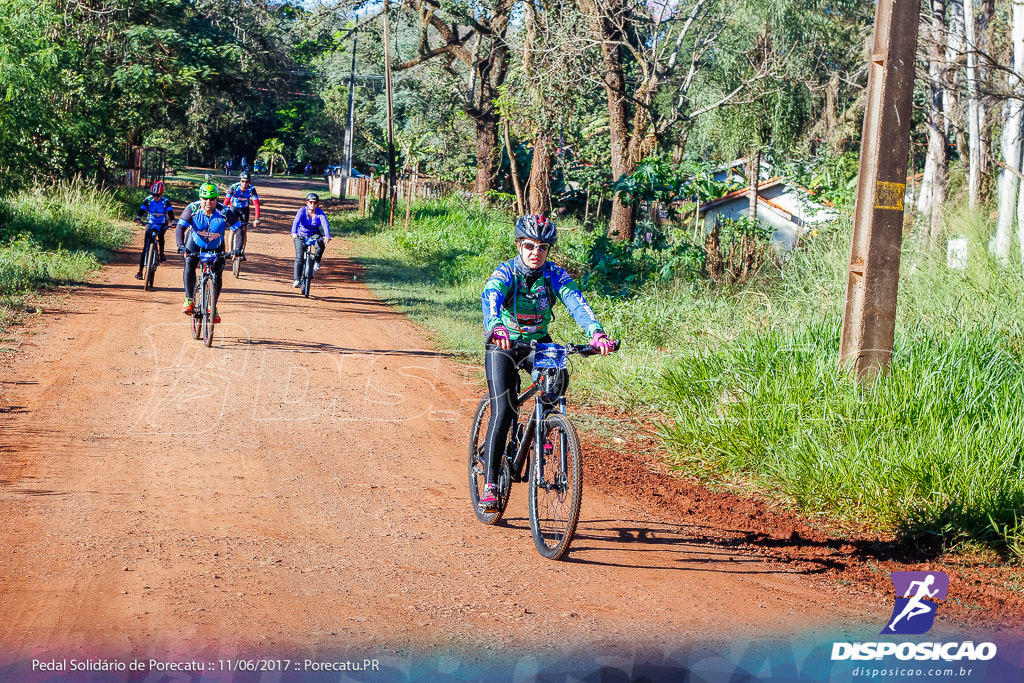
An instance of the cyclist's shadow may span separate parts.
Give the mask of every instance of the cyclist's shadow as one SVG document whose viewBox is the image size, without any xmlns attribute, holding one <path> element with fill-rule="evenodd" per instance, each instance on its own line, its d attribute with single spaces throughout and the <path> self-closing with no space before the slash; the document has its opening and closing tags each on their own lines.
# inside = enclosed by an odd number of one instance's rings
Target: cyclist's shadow
<svg viewBox="0 0 1024 683">
<path fill-rule="evenodd" d="M 794 570 L 793 566 L 786 566 L 786 553 L 779 545 L 778 539 L 761 538 L 743 530 L 696 524 L 676 524 L 665 522 L 615 519 L 587 519 L 580 521 L 564 562 L 591 565 L 679 571 L 698 571 L 740 574 L 762 574 L 819 573 L 842 567 L 841 563 L 826 557 L 802 557 L 811 567 Z M 512 529 L 530 531 L 529 519 L 513 517 L 502 521 Z M 777 561 L 784 566 L 771 566 Z"/>
</svg>

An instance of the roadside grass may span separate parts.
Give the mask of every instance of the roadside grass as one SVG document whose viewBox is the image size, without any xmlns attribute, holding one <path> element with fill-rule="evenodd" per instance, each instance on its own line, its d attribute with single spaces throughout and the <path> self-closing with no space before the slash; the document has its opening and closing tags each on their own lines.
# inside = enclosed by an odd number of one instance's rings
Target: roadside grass
<svg viewBox="0 0 1024 683">
<path fill-rule="evenodd" d="M 631 411 L 656 416 L 669 465 L 712 486 L 755 490 L 805 513 L 882 530 L 916 543 L 923 553 L 984 550 L 1016 563 L 1024 559 L 1024 288 L 1018 263 L 999 265 L 989 257 L 985 246 L 991 226 L 964 211 L 951 213 L 950 222 L 969 239 L 972 250 L 967 271 L 949 270 L 943 258 L 918 250 L 908 238 L 903 252 L 895 347 L 891 373 L 865 389 L 838 366 L 838 350 L 851 226 L 839 221 L 776 264 L 769 264 L 746 286 L 714 288 L 701 280 L 648 281 L 625 292 L 603 280 L 592 266 L 600 231 L 586 232 L 571 221 L 560 222 L 559 250 L 552 257 L 586 285 L 587 298 L 610 334 L 626 339 L 621 354 L 576 364 L 572 394 L 573 401 L 606 401 Z M 382 229 L 378 220 L 347 214 L 332 217 L 340 234 L 349 240 L 373 290 L 437 334 L 441 346 L 481 357 L 480 290 L 495 265 L 513 255 L 510 218 L 502 213 L 452 199 L 415 204 L 413 226 Z M 567 313 L 560 307 L 551 334 L 564 343 L 585 341 Z"/>
<path fill-rule="evenodd" d="M 131 230 L 123 220 L 127 215 L 126 206 L 111 193 L 95 189 L 79 179 L 44 188 L 34 188 L 0 198 L 0 331 L 28 307 L 33 294 L 56 286 L 83 282 L 112 252 L 130 240 Z"/>
</svg>

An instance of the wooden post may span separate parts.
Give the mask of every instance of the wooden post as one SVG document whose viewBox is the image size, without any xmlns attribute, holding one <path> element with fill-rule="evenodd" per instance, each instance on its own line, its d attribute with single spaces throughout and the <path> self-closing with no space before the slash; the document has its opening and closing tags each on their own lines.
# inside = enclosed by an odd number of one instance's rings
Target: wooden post
<svg viewBox="0 0 1024 683">
<path fill-rule="evenodd" d="M 388 225 L 394 225 L 394 204 L 397 194 L 397 177 L 395 165 L 394 124 L 392 74 L 390 42 L 390 25 L 389 20 L 390 0 L 384 0 L 384 10 L 383 14 L 384 24 L 385 74 L 387 116 L 388 150 L 388 194 L 389 200 Z"/>
<path fill-rule="evenodd" d="M 409 229 L 411 214 L 411 204 L 415 195 L 416 173 L 414 170 L 408 183 L 408 189 L 406 205 L 405 228 L 407 230 Z"/>
<path fill-rule="evenodd" d="M 759 147 L 754 150 L 749 159 L 748 169 L 749 187 L 749 215 L 752 220 L 757 220 L 760 167 L 760 151 Z"/>
<path fill-rule="evenodd" d="M 870 60 L 852 240 L 847 280 L 846 305 L 841 334 L 839 361 L 842 366 L 852 365 L 859 380 L 868 381 L 888 369 L 892 355 L 904 212 L 912 97 L 920 6 L 920 0 L 879 0 L 876 7 L 874 40 Z"/>
</svg>

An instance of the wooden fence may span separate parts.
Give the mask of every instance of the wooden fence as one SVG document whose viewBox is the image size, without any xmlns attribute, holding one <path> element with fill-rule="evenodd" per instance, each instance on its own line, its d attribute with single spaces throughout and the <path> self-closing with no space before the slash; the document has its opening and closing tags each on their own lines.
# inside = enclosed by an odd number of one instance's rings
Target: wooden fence
<svg viewBox="0 0 1024 683">
<path fill-rule="evenodd" d="M 472 192 L 472 186 L 425 177 L 414 176 L 410 178 L 400 179 L 396 186 L 396 198 L 400 200 L 411 197 L 421 199 L 432 199 L 444 197 L 457 192 Z M 346 197 L 354 197 L 358 200 L 359 210 L 364 215 L 368 212 L 370 201 L 385 199 L 388 191 L 387 176 L 372 176 L 348 179 Z M 333 177 L 329 179 L 332 195 L 341 196 L 341 179 Z"/>
</svg>

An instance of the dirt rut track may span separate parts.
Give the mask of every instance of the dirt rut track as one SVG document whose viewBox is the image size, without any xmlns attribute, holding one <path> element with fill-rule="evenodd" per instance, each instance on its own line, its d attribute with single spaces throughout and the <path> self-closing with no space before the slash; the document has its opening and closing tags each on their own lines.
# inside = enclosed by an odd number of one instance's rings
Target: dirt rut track
<svg viewBox="0 0 1024 683">
<path fill-rule="evenodd" d="M 507 525 L 491 528 L 476 522 L 466 498 L 465 440 L 479 387 L 466 367 L 430 349 L 421 330 L 372 295 L 334 240 L 307 301 L 290 286 L 293 251 L 287 228 L 308 182 L 260 182 L 265 221 L 250 237 L 241 280 L 226 272 L 214 349 L 189 339 L 187 318 L 181 314 L 181 266 L 173 257 L 156 272 L 156 291 L 146 293 L 134 279 L 139 243 L 53 312 L 30 324 L 20 352 L 0 366 L 0 651 L 12 658 L 69 650 L 156 656 L 213 647 L 220 652 L 326 652 L 368 647 L 547 652 L 593 647 L 640 648 L 795 634 L 883 622 L 892 604 L 883 589 L 844 586 L 820 574 L 822 567 L 713 541 L 738 532 L 728 517 L 689 519 L 657 507 L 588 469 L 581 524 L 568 562 L 540 559 L 530 540 L 523 486 L 515 488 Z"/>
</svg>

